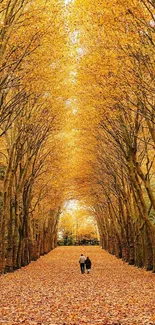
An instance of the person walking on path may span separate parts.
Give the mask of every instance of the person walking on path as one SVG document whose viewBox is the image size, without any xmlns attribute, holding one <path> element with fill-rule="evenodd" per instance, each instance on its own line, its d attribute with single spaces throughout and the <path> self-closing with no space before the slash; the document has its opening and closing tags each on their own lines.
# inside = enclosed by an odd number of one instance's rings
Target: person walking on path
<svg viewBox="0 0 155 325">
<path fill-rule="evenodd" d="M 85 261 L 86 270 L 87 274 L 89 274 L 91 267 L 91 261 L 88 256 Z"/>
<path fill-rule="evenodd" d="M 85 263 L 86 257 L 82 254 L 81 253 L 79 260 L 81 272 L 83 274 L 85 271 Z"/>
</svg>

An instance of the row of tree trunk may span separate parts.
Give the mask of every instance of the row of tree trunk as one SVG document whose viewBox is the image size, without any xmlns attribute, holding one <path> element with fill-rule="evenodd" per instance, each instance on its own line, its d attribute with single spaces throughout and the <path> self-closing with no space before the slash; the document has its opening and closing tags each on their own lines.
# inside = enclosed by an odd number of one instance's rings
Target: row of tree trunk
<svg viewBox="0 0 155 325">
<path fill-rule="evenodd" d="M 131 264 L 155 271 L 155 105 L 155 33 L 155 22 L 154 15 L 155 5 L 154 1 L 128 2 L 124 4 L 115 1 L 115 13 L 110 8 L 108 12 L 111 16 L 105 25 L 98 25 L 98 35 L 94 36 L 95 52 L 98 61 L 93 71 L 89 67 L 88 72 L 89 79 L 94 81 L 91 94 L 93 98 L 93 89 L 99 88 L 98 100 L 99 104 L 95 102 L 96 93 L 94 90 L 94 100 L 99 117 L 97 132 L 95 134 L 96 163 L 94 163 L 94 179 L 92 179 L 94 186 L 94 200 L 102 247 Z M 105 3 L 101 4 L 104 13 L 107 9 Z M 110 0 L 109 6 L 114 5 Z M 105 50 L 103 56 L 103 47 Z"/>
<path fill-rule="evenodd" d="M 54 153 L 53 144 L 54 146 L 53 134 L 56 130 L 55 123 L 56 115 L 53 111 L 53 105 L 50 100 L 49 96 L 45 96 L 47 89 L 47 78 L 45 78 L 45 71 L 41 74 L 44 69 L 45 60 L 44 56 L 45 50 L 43 44 L 48 46 L 46 38 L 46 32 L 48 29 L 48 35 L 53 35 L 54 24 L 49 23 L 48 18 L 46 22 L 44 18 L 47 14 L 46 1 L 41 3 L 31 3 L 26 0 L 2 0 L 0 3 L 0 17 L 1 21 L 0 32 L 0 149 L 0 261 L 0 273 L 9 272 L 26 265 L 40 256 L 48 252 L 55 247 L 56 241 L 57 225 L 59 210 L 57 202 L 53 207 L 53 202 L 56 198 L 54 185 L 49 182 L 54 178 L 53 166 L 56 159 Z M 49 192 L 55 199 L 51 199 Z M 48 193 L 48 200 L 45 199 Z"/>
</svg>

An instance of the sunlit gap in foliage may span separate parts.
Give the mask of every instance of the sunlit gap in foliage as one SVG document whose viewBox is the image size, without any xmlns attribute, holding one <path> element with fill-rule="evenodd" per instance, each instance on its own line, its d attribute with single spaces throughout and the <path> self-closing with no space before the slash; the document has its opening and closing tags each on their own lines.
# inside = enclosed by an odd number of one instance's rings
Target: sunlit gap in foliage
<svg viewBox="0 0 155 325">
<path fill-rule="evenodd" d="M 64 0 L 65 5 L 69 5 L 67 4 L 72 3 L 75 1 L 73 0 Z"/>
<path fill-rule="evenodd" d="M 67 100 L 66 103 L 66 108 L 70 110 L 71 110 L 72 114 L 75 115 L 76 114 L 78 110 L 77 105 L 78 107 L 77 100 L 76 98 L 71 98 Z"/>
<path fill-rule="evenodd" d="M 99 237 L 97 225 L 92 207 L 88 206 L 82 201 L 80 201 L 76 199 L 72 199 L 72 200 L 65 201 L 62 210 L 59 221 L 58 232 L 58 244 L 61 245 L 73 245 L 92 244 L 96 245 L 99 241 Z"/>
</svg>

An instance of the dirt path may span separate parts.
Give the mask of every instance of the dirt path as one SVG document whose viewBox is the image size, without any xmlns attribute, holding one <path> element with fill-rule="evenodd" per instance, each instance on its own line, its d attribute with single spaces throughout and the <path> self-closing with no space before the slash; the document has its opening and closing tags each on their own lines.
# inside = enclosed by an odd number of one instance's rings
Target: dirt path
<svg viewBox="0 0 155 325">
<path fill-rule="evenodd" d="M 17 271 L 11 274 L 6 274 L 0 278 L 0 287 L 1 291 L 0 300 L 0 325 L 18 325 L 22 324 L 27 325 L 74 325 L 80 325 L 84 324 L 91 325 L 141 325 L 145 324 L 150 325 L 155 325 L 155 274 L 146 271 L 126 264 L 104 251 L 99 247 L 59 247 L 45 256 L 40 258 L 37 262 L 33 262 L 28 266 Z M 81 253 L 89 256 L 92 261 L 92 269 L 90 274 L 81 274 L 79 267 L 78 260 Z"/>
</svg>

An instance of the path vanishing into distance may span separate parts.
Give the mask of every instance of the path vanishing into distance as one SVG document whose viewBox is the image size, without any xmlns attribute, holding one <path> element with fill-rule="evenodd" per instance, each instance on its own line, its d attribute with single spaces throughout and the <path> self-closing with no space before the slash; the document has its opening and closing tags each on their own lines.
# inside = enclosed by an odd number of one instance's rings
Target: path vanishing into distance
<svg viewBox="0 0 155 325">
<path fill-rule="evenodd" d="M 22 324 L 29 325 L 80 325 L 84 324 L 91 325 L 155 325 L 155 274 L 127 264 L 106 252 L 99 247 L 95 246 L 75 247 L 58 247 L 47 255 L 43 256 L 37 261 L 13 273 L 3 275 L 0 279 L 0 287 L 1 291 L 0 300 L 0 325 L 18 325 Z M 81 253 L 89 256 L 92 261 L 92 269 L 90 274 L 81 274 L 78 261 Z"/>
</svg>

